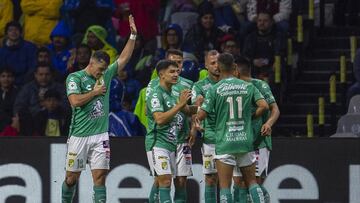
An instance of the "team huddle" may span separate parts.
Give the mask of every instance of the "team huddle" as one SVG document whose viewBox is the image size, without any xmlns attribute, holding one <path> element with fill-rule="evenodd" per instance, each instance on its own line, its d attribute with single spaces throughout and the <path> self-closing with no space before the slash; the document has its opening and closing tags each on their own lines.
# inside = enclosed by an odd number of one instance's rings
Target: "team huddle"
<svg viewBox="0 0 360 203">
<path fill-rule="evenodd" d="M 207 51 L 205 58 L 205 66 L 207 70 L 207 77 L 195 83 L 178 75 L 182 72 L 183 54 L 180 50 L 169 49 L 164 60 L 159 61 L 156 66 L 157 78 L 150 81 L 146 91 L 146 114 L 148 122 L 147 134 L 145 140 L 145 149 L 154 181 L 149 197 L 149 203 L 170 203 L 168 202 L 184 203 L 187 199 L 186 185 L 187 177 L 192 176 L 192 155 L 191 149 L 200 133 L 202 145 L 203 171 L 205 178 L 205 192 L 204 197 L 206 203 L 214 203 L 219 198 L 221 203 L 234 202 L 252 202 L 257 203 L 270 201 L 269 194 L 262 185 L 263 178 L 266 176 L 271 146 L 271 129 L 278 118 L 280 113 L 269 86 L 266 82 L 251 78 L 250 62 L 246 58 L 225 53 L 220 54 L 215 50 Z M 75 192 L 76 186 L 82 170 L 88 162 L 91 169 L 94 184 L 93 203 L 106 203 L 106 195 L 105 178 L 109 169 L 110 151 L 108 128 L 109 100 L 109 89 L 111 78 L 121 71 L 129 60 L 133 51 L 137 32 L 133 17 L 130 15 L 129 21 L 131 32 L 129 39 L 123 51 L 115 63 L 109 65 L 109 56 L 101 51 L 97 51 L 92 55 L 89 65 L 83 70 L 70 74 L 67 79 L 66 84 L 68 98 L 73 112 L 69 135 L 66 159 L 66 176 L 62 186 L 62 203 L 72 203 Z M 170 194 L 172 181 L 174 181 L 175 191 L 173 199 Z M 216 193 L 219 184 L 220 194 Z M 233 193 L 231 187 L 234 182 Z"/>
<path fill-rule="evenodd" d="M 147 88 L 146 105 L 149 126 L 145 144 L 150 168 L 154 177 L 154 183 L 149 198 L 149 202 L 172 202 L 170 194 L 172 180 L 174 180 L 175 192 L 173 202 L 186 202 L 186 183 L 187 177 L 192 175 L 191 164 L 191 148 L 195 141 L 197 132 L 201 132 L 203 165 L 203 172 L 205 176 L 205 202 L 217 202 L 217 184 L 220 188 L 219 202 L 269 202 L 270 198 L 268 193 L 262 185 L 262 177 L 266 176 L 271 147 L 271 127 L 276 121 L 280 114 L 273 95 L 267 83 L 263 81 L 251 78 L 249 61 L 240 55 L 235 58 L 230 54 L 220 54 L 215 50 L 208 51 L 205 58 L 205 64 L 208 74 L 206 78 L 195 83 L 179 76 L 182 69 L 182 52 L 178 50 L 168 50 L 167 59 L 158 62 L 156 69 L 158 78 L 151 81 Z M 230 188 L 234 180 L 234 190 L 233 195 Z M 187 103 L 191 98 L 191 104 Z"/>
</svg>

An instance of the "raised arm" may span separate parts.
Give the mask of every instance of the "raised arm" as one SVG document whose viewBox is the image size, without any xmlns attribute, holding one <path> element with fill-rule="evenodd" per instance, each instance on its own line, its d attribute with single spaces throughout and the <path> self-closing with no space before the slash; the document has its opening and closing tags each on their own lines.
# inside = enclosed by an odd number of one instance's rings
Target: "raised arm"
<svg viewBox="0 0 360 203">
<path fill-rule="evenodd" d="M 132 15 L 130 15 L 129 18 L 129 22 L 131 33 L 131 34 L 127 42 L 118 59 L 117 58 L 118 68 L 118 73 L 119 75 L 122 69 L 123 69 L 130 59 L 132 55 L 135 45 L 136 37 L 137 33 L 137 29 L 135 24 L 134 19 Z"/>
</svg>

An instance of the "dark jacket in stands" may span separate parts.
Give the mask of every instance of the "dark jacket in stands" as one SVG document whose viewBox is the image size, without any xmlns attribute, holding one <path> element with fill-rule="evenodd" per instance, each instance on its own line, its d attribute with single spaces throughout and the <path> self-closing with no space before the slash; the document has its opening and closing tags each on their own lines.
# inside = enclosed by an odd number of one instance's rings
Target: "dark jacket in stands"
<svg viewBox="0 0 360 203">
<path fill-rule="evenodd" d="M 14 108 L 14 112 L 16 113 L 19 109 L 24 108 L 28 108 L 32 116 L 36 115 L 36 114 L 42 110 L 42 107 L 40 103 L 39 96 L 40 91 L 44 92 L 41 94 L 43 94 L 49 89 L 54 89 L 58 91 L 61 94 L 63 103 L 62 104 L 65 110 L 68 104 L 68 103 L 65 90 L 65 86 L 62 84 L 54 82 L 50 83 L 46 88 L 45 86 L 42 90 L 39 86 L 36 81 L 33 81 L 29 83 L 25 84 L 19 93 L 15 101 Z"/>
<path fill-rule="evenodd" d="M 38 136 L 49 136 L 47 135 L 46 134 L 46 129 L 48 121 L 48 119 L 52 119 L 57 120 L 59 121 L 60 135 L 62 136 L 66 136 L 68 135 L 69 127 L 70 121 L 69 123 L 69 118 L 67 112 L 63 108 L 59 107 L 55 111 L 50 113 L 45 109 L 44 109 L 39 112 L 34 116 L 34 120 L 36 121 L 34 127 L 34 131 L 33 135 Z"/>
<path fill-rule="evenodd" d="M 18 91 L 18 89 L 17 88 L 13 88 L 9 91 L 7 92 L 3 92 L 0 88 L 0 132 L 7 124 L 11 123 L 11 119 L 13 115 L 13 108 L 14 104 Z"/>
<path fill-rule="evenodd" d="M 37 49 L 35 45 L 29 42 L 22 40 L 17 45 L 13 46 L 7 46 L 5 40 L 1 49 L 0 47 L 0 67 L 11 67 L 15 74 L 16 81 L 16 85 L 20 86 L 24 83 L 24 79 L 26 74 L 27 73 L 36 66 L 36 51 Z"/>
</svg>

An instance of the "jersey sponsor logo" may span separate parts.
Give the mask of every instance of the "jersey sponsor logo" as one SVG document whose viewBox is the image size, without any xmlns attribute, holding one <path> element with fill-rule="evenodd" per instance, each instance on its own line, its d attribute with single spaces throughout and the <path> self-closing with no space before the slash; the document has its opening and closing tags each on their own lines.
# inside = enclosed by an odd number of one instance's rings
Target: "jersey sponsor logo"
<svg viewBox="0 0 360 203">
<path fill-rule="evenodd" d="M 225 96 L 227 95 L 236 93 L 241 94 L 247 94 L 247 93 L 246 89 L 248 85 L 246 84 L 236 84 L 222 83 L 217 89 L 216 93 L 220 95 L 221 96 Z"/>
<path fill-rule="evenodd" d="M 72 81 L 71 80 L 68 84 L 68 90 L 71 90 L 72 91 L 77 89 L 77 86 L 76 82 Z"/>
<path fill-rule="evenodd" d="M 171 102 L 169 101 L 166 102 L 167 107 L 171 108 L 169 107 L 171 107 Z"/>
<path fill-rule="evenodd" d="M 92 90 L 92 88 L 90 84 L 89 84 L 84 88 L 90 91 Z"/>
<path fill-rule="evenodd" d="M 93 119 L 98 118 L 102 116 L 104 116 L 103 105 L 102 101 L 100 99 L 96 100 L 93 104 L 93 107 L 91 112 L 90 114 L 90 118 Z"/>
<path fill-rule="evenodd" d="M 154 108 L 159 108 L 160 106 L 160 102 L 158 98 L 152 98 L 151 101 L 151 107 Z"/>
<path fill-rule="evenodd" d="M 225 138 L 225 141 L 228 142 L 246 141 L 247 139 L 246 133 L 244 132 L 231 132 L 227 134 Z"/>
</svg>

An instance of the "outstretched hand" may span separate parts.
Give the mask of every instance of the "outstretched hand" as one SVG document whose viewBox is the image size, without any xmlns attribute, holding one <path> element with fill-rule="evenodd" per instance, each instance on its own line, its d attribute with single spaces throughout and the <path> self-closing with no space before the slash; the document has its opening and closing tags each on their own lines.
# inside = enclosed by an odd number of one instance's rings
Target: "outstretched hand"
<svg viewBox="0 0 360 203">
<path fill-rule="evenodd" d="M 131 33 L 132 34 L 137 35 L 137 29 L 135 23 L 134 18 L 131 14 L 129 17 L 129 22 Z"/>
</svg>

